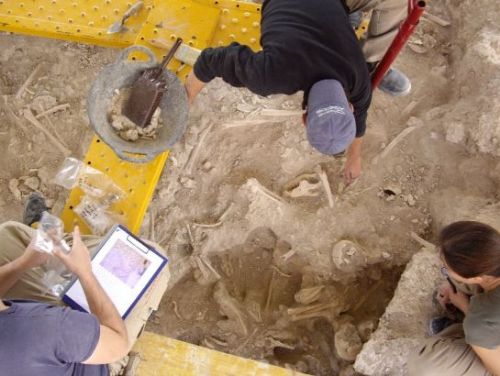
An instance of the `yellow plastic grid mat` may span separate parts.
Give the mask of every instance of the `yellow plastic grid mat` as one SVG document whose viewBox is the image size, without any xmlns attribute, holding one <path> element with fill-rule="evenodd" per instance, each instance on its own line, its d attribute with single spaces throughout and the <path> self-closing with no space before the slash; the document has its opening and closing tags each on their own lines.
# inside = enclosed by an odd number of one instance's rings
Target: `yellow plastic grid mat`
<svg viewBox="0 0 500 376">
<path fill-rule="evenodd" d="M 122 33 L 108 34 L 107 30 L 112 24 L 121 19 L 126 10 L 134 4 L 135 0 L 0 0 L 0 30 L 51 38 L 61 39 L 84 43 L 113 47 L 125 47 L 133 44 L 153 5 L 153 0 L 145 0 L 142 9 L 135 15 L 129 18 L 126 23 L 127 31 Z"/>
<path fill-rule="evenodd" d="M 235 356 L 201 347 L 148 332 L 144 332 L 135 345 L 133 350 L 139 353 L 141 360 L 135 373 L 139 376 L 163 376 L 167 375 L 178 376 L 300 376 L 307 376 L 306 374 Z"/>
<path fill-rule="evenodd" d="M 168 39 L 172 33 L 184 36 L 190 45 L 199 48 L 218 45 L 236 40 L 251 45 L 257 49 L 260 30 L 260 5 L 229 0 L 176 0 L 144 0 L 142 9 L 135 15 L 129 18 L 125 24 L 127 31 L 122 33 L 108 34 L 108 29 L 112 24 L 121 19 L 126 10 L 135 4 L 135 0 L 0 0 L 0 30 L 18 33 L 111 47 L 126 47 L 141 41 L 137 38 L 143 27 L 150 26 L 140 35 L 150 40 L 159 37 L 153 30 L 171 30 L 165 35 Z M 157 24 L 154 20 L 168 19 L 172 23 Z M 178 15 L 180 19 L 173 19 L 164 15 Z M 217 31 L 211 30 L 214 22 L 218 25 Z M 187 33 L 177 31 L 179 27 L 183 28 Z M 145 22 L 151 15 L 151 22 Z"/>
<path fill-rule="evenodd" d="M 163 153 L 147 164 L 135 164 L 119 159 L 109 146 L 103 143 L 98 137 L 94 137 L 87 152 L 84 163 L 105 173 L 111 177 L 116 184 L 122 188 L 126 195 L 126 199 L 120 201 L 112 206 L 112 211 L 122 218 L 123 223 L 134 233 L 138 233 L 140 229 L 144 216 L 166 161 L 168 157 L 168 153 Z M 80 189 L 73 189 L 67 201 L 61 217 L 65 225 L 65 231 L 70 232 L 75 224 L 79 225 L 83 233 L 89 234 L 91 231 L 81 219 L 73 212 L 73 208 L 79 204 L 83 193 Z"/>
</svg>

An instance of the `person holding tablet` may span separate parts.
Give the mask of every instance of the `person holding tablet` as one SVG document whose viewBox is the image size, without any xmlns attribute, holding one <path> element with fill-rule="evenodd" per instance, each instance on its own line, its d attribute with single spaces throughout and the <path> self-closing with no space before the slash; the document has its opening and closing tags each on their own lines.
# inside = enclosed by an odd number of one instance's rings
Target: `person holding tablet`
<svg viewBox="0 0 500 376">
<path fill-rule="evenodd" d="M 128 335 L 123 320 L 93 274 L 88 250 L 81 239 L 78 228 L 75 227 L 72 250 L 68 255 L 56 250 L 55 254 L 69 270 L 76 274 L 81 282 L 91 309 L 92 314 L 75 311 L 68 308 L 32 301 L 0 300 L 0 326 L 3 340 L 0 344 L 0 361 L 2 373 L 22 376 L 27 375 L 51 376 L 64 375 L 100 376 L 109 374 L 106 364 L 114 362 L 125 356 L 129 349 Z M 23 274 L 45 262 L 48 255 L 35 251 L 29 243 L 24 252 L 14 259 L 0 266 L 0 296 L 5 297 L 17 293 L 23 284 L 32 288 L 37 272 L 32 270 L 27 279 L 16 287 Z M 24 241 L 30 238 L 31 233 L 30 228 L 11 222 L 0 226 L 0 237 L 2 241 L 2 247 L 12 253 L 12 247 L 22 247 Z M 6 254 L 2 252 L 2 261 L 5 261 Z"/>
<path fill-rule="evenodd" d="M 71 251 L 67 254 L 55 248 L 53 255 L 39 252 L 34 249 L 34 240 L 35 230 L 29 226 L 40 217 L 39 213 L 25 220 L 25 224 L 14 222 L 7 222 L 0 225 L 0 331 L 2 338 L 0 345 L 0 374 L 22 376 L 67 376 L 71 375 L 86 376 L 102 376 L 111 374 L 107 365 L 122 359 L 128 352 L 144 326 L 151 311 L 156 309 L 164 290 L 153 284 L 141 298 L 131 315 L 124 320 L 94 274 L 89 250 L 98 245 L 101 239 L 94 236 L 84 236 L 83 241 L 77 226 L 74 230 Z M 59 298 L 45 294 L 42 282 L 43 271 L 38 267 L 45 263 L 49 257 L 56 257 L 65 265 L 67 269 L 76 275 L 82 288 L 91 313 L 77 311 L 65 306 Z M 29 202 L 25 213 L 29 211 L 29 205 L 41 200 L 39 196 Z M 165 285 L 168 273 L 162 276 L 161 285 Z"/>
</svg>

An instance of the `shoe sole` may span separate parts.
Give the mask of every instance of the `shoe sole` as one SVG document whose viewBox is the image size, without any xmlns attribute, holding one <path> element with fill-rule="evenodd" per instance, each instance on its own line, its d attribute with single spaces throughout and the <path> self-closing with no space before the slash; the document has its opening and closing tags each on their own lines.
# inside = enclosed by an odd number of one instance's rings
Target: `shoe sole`
<svg viewBox="0 0 500 376">
<path fill-rule="evenodd" d="M 400 92 L 393 92 L 383 88 L 384 87 L 379 87 L 379 90 L 391 96 L 396 97 L 400 97 L 407 96 L 411 91 L 412 87 L 411 82 L 407 90 Z"/>
</svg>

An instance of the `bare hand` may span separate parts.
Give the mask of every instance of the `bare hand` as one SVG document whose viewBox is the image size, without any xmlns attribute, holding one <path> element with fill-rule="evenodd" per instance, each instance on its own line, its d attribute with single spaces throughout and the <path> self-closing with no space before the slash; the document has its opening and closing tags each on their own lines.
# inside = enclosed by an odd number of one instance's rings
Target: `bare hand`
<svg viewBox="0 0 500 376">
<path fill-rule="evenodd" d="M 348 154 L 343 173 L 345 184 L 348 185 L 352 184 L 361 174 L 361 157 L 359 156 L 349 156 L 349 154 Z"/>
<path fill-rule="evenodd" d="M 194 73 L 193 69 L 189 74 L 186 80 L 185 85 L 186 90 L 188 97 L 189 104 L 192 104 L 195 98 L 203 88 L 205 85 L 205 83 L 198 79 Z"/>
<path fill-rule="evenodd" d="M 464 313 L 467 313 L 470 304 L 469 301 L 469 296 L 463 292 L 459 290 L 455 293 L 452 288 L 447 281 L 438 291 L 438 300 L 440 304 L 444 307 L 450 303 L 459 309 Z"/>
<path fill-rule="evenodd" d="M 76 226 L 73 233 L 73 245 L 69 254 L 66 254 L 57 248 L 54 251 L 54 255 L 61 260 L 68 270 L 75 274 L 79 277 L 91 274 L 92 272 L 90 254 L 87 248 L 81 239 L 80 232 L 78 226 Z"/>
<path fill-rule="evenodd" d="M 26 269 L 27 269 L 39 266 L 45 262 L 46 262 L 49 256 L 47 253 L 43 252 L 36 251 L 34 247 L 34 242 L 35 238 L 30 242 L 30 243 L 21 257 L 21 261 Z"/>
</svg>

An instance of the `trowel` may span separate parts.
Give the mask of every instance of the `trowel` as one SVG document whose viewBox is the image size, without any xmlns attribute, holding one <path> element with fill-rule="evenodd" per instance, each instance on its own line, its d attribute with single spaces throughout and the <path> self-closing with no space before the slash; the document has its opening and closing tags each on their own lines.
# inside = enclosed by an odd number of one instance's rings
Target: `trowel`
<svg viewBox="0 0 500 376">
<path fill-rule="evenodd" d="M 123 14 L 122 18 L 109 27 L 107 34 L 111 34 L 120 33 L 118 32 L 126 31 L 126 28 L 124 24 L 127 20 L 129 17 L 133 16 L 139 12 L 142 7 L 144 3 L 143 1 L 138 1 L 133 5 Z"/>
<path fill-rule="evenodd" d="M 127 101 L 122 108 L 122 113 L 139 127 L 144 128 L 150 124 L 153 114 L 158 107 L 164 94 L 167 90 L 167 83 L 163 74 L 164 70 L 171 60 L 182 43 L 182 39 L 178 38 L 171 49 L 160 64 L 156 67 L 145 70 L 139 78 L 135 82 L 131 89 L 130 95 Z"/>
</svg>

